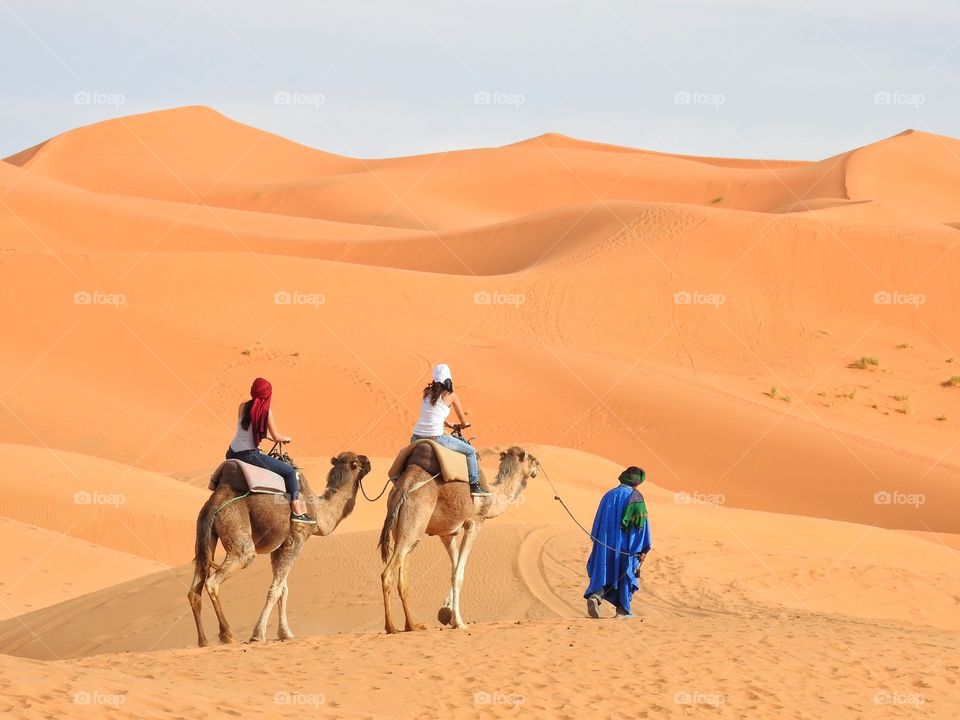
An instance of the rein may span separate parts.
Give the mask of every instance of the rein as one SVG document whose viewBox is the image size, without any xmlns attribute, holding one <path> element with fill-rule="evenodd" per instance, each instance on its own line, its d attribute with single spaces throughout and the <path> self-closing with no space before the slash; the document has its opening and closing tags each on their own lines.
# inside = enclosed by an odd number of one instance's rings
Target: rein
<svg viewBox="0 0 960 720">
<path fill-rule="evenodd" d="M 372 498 L 369 497 L 366 492 L 362 482 L 363 478 L 359 479 L 359 485 L 364 498 L 370 502 L 375 502 L 381 498 L 392 481 L 388 478 L 382 490 L 376 497 Z"/>
<path fill-rule="evenodd" d="M 554 500 L 558 501 L 569 516 L 582 532 L 586 534 L 596 544 L 600 545 L 621 555 L 625 555 L 639 558 L 639 554 L 626 552 L 618 548 L 608 545 L 597 538 L 579 522 L 559 494 L 559 493 L 544 469 L 541 462 L 540 468 L 544 476 L 554 493 Z"/>
</svg>

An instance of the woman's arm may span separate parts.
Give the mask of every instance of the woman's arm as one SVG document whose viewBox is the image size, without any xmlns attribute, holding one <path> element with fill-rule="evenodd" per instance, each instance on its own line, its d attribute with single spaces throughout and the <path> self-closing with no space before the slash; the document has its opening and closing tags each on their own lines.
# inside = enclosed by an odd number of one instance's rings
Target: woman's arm
<svg viewBox="0 0 960 720">
<path fill-rule="evenodd" d="M 272 409 L 268 413 L 268 421 L 267 425 L 268 433 L 268 439 L 277 442 L 287 443 L 292 442 L 292 438 L 280 434 L 276 426 Z"/>
<path fill-rule="evenodd" d="M 471 427 L 471 423 L 468 422 L 465 417 L 466 413 L 462 406 L 459 398 L 456 393 L 451 393 L 445 400 L 453 409 L 456 413 L 460 421 L 461 428 L 466 428 Z"/>
</svg>

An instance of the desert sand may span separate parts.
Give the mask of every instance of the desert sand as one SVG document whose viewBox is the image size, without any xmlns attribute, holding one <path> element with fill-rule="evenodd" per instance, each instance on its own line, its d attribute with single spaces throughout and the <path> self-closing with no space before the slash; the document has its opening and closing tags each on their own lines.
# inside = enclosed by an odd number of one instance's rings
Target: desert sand
<svg viewBox="0 0 960 720">
<path fill-rule="evenodd" d="M 611 717 L 953 717 L 959 701 L 960 565 L 960 344 L 957 230 L 960 217 L 960 141 L 911 130 L 818 162 L 689 157 L 547 135 L 501 147 L 375 160 L 339 157 L 239 124 L 209 108 L 188 107 L 117 119 L 74 130 L 0 161 L 0 298 L 6 319 L 0 395 L 0 535 L 11 550 L 0 577 L 0 711 L 12 717 L 221 717 L 238 715 L 360 717 L 596 716 Z M 257 374 L 273 381 L 276 418 L 316 488 L 334 454 L 350 448 L 374 459 L 366 488 L 379 492 L 392 457 L 408 437 L 430 366 L 448 361 L 470 410 L 485 469 L 494 472 L 495 450 L 518 443 L 539 456 L 546 474 L 532 481 L 521 503 L 483 529 L 468 570 L 462 603 L 469 631 L 442 630 L 434 618 L 449 581 L 449 563 L 438 540 L 424 540 L 411 559 L 414 605 L 428 631 L 384 636 L 376 543 L 385 503 L 360 503 L 332 537 L 311 539 L 290 578 L 290 618 L 297 640 L 198 649 L 187 600 L 195 518 L 233 430 L 236 406 Z M 550 480 L 580 522 L 589 523 L 599 498 L 627 463 L 645 466 L 654 548 L 644 568 L 637 620 L 585 619 L 583 565 L 591 546 L 553 497 Z M 222 588 L 234 630 L 247 637 L 265 597 L 270 563 L 262 557 Z"/>
</svg>

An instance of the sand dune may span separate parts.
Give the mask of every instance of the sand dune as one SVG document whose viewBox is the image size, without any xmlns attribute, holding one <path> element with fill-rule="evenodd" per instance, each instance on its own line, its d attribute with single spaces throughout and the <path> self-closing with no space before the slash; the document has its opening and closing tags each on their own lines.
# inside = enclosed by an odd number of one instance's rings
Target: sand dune
<svg viewBox="0 0 960 720">
<path fill-rule="evenodd" d="M 774 612 L 785 608 L 804 614 L 828 614 L 924 625 L 952 632 L 960 631 L 956 610 L 960 582 L 950 568 L 956 557 L 949 546 L 874 527 L 719 507 L 698 496 L 676 495 L 650 484 L 646 489 L 657 539 L 641 601 L 647 615 L 672 615 L 681 610 L 741 616 L 753 611 Z M 463 610 L 469 621 L 484 623 L 582 617 L 583 568 L 590 545 L 557 504 L 545 478 L 533 480 L 522 502 L 485 528 L 472 559 Z M 0 624 L 0 652 L 42 659 L 186 647 L 195 644 L 194 622 L 184 596 L 193 571 L 190 565 L 131 581 Z M 374 506 L 361 502 L 357 516 L 349 518 L 333 537 L 311 539 L 291 578 L 291 624 L 302 635 L 377 631 L 383 623 L 376 540 L 382 519 L 382 502 Z M 589 524 L 598 495 L 609 486 L 618 469 L 612 462 L 568 450 L 535 446 L 530 450 L 557 469 L 549 478 L 582 522 Z M 449 585 L 449 562 L 439 542 L 432 539 L 416 551 L 410 576 L 415 608 L 431 624 Z M 230 615 L 243 637 L 248 636 L 264 600 L 270 576 L 269 563 L 262 557 L 252 568 L 231 578 L 223 588 Z M 208 606 L 205 622 L 215 628 L 215 617 Z M 914 591 L 919 585 L 927 588 L 921 598 Z M 863 604 L 862 593 L 869 592 L 870 604 Z"/>
<path fill-rule="evenodd" d="M 188 538 L 195 525 L 197 511 L 207 497 L 206 493 L 166 477 L 110 462 L 73 453 L 25 446 L 0 445 L 0 450 L 4 471 L 0 476 L 0 516 L 36 526 L 159 564 L 179 564 L 193 557 L 193 550 Z"/>
<path fill-rule="evenodd" d="M 682 717 L 706 704 L 719 716 L 825 717 L 841 708 L 897 717 L 910 699 L 929 717 L 951 717 L 956 701 L 957 559 L 960 470 L 956 233 L 960 218 L 958 141 L 912 130 L 817 162 L 701 158 L 622 147 L 550 134 L 496 148 L 373 160 L 337 157 L 235 122 L 212 110 L 195 106 L 117 119 L 71 131 L 0 162 L 0 306 L 5 318 L 0 397 L 1 535 L 18 550 L 2 575 L 0 638 L 0 655 L 0 710 L 21 718 L 80 713 L 140 717 L 241 714 L 255 708 L 280 716 L 313 712 L 333 716 L 465 717 L 516 714 L 518 695 L 534 714 Z M 349 448 L 374 458 L 368 490 L 378 492 L 391 457 L 408 436 L 428 368 L 440 359 L 451 364 L 491 472 L 495 448 L 520 442 L 538 453 L 545 470 L 520 506 L 482 531 L 465 588 L 464 612 L 474 629 L 383 638 L 375 538 L 384 507 L 362 502 L 334 537 L 311 540 L 291 579 L 291 621 L 303 640 L 197 651 L 185 595 L 196 513 L 233 430 L 235 408 L 256 374 L 274 381 L 276 415 L 315 486 L 322 484 L 330 455 Z M 655 545 L 644 579 L 641 623 L 591 623 L 581 618 L 585 539 L 551 496 L 548 476 L 584 523 L 621 466 L 646 466 Z M 414 553 L 414 606 L 431 625 L 450 571 L 439 543 L 431 540 Z M 262 559 L 223 588 L 228 614 L 241 636 L 248 633 L 264 599 L 269 565 Z M 639 668 L 643 699 L 604 687 L 636 688 Z M 211 681 L 223 692 L 197 711 Z M 475 692 L 497 701 L 480 708 Z"/>
<path fill-rule="evenodd" d="M 0 583 L 0 619 L 6 619 L 65 601 L 137 577 L 148 575 L 166 568 L 163 564 L 133 555 L 112 550 L 65 535 L 5 518 L 0 518 L 0 540 L 5 548 L 12 548 L 6 556 L 3 579 Z"/>
</svg>

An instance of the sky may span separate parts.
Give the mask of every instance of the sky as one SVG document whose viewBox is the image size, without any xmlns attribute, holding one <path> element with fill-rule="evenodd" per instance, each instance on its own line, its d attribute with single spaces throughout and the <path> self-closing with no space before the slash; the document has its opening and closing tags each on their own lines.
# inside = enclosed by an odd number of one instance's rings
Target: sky
<svg viewBox="0 0 960 720">
<path fill-rule="evenodd" d="M 208 105 L 234 119 L 326 151 L 368 158 L 506 144 L 548 132 L 653 150 L 715 156 L 820 159 L 912 128 L 960 137 L 960 4 L 955 1 L 777 0 L 362 0 L 357 2 L 214 0 L 76 0 L 72 2 L 0 1 L 0 158 L 75 127 L 114 117 L 185 105 Z"/>
</svg>

